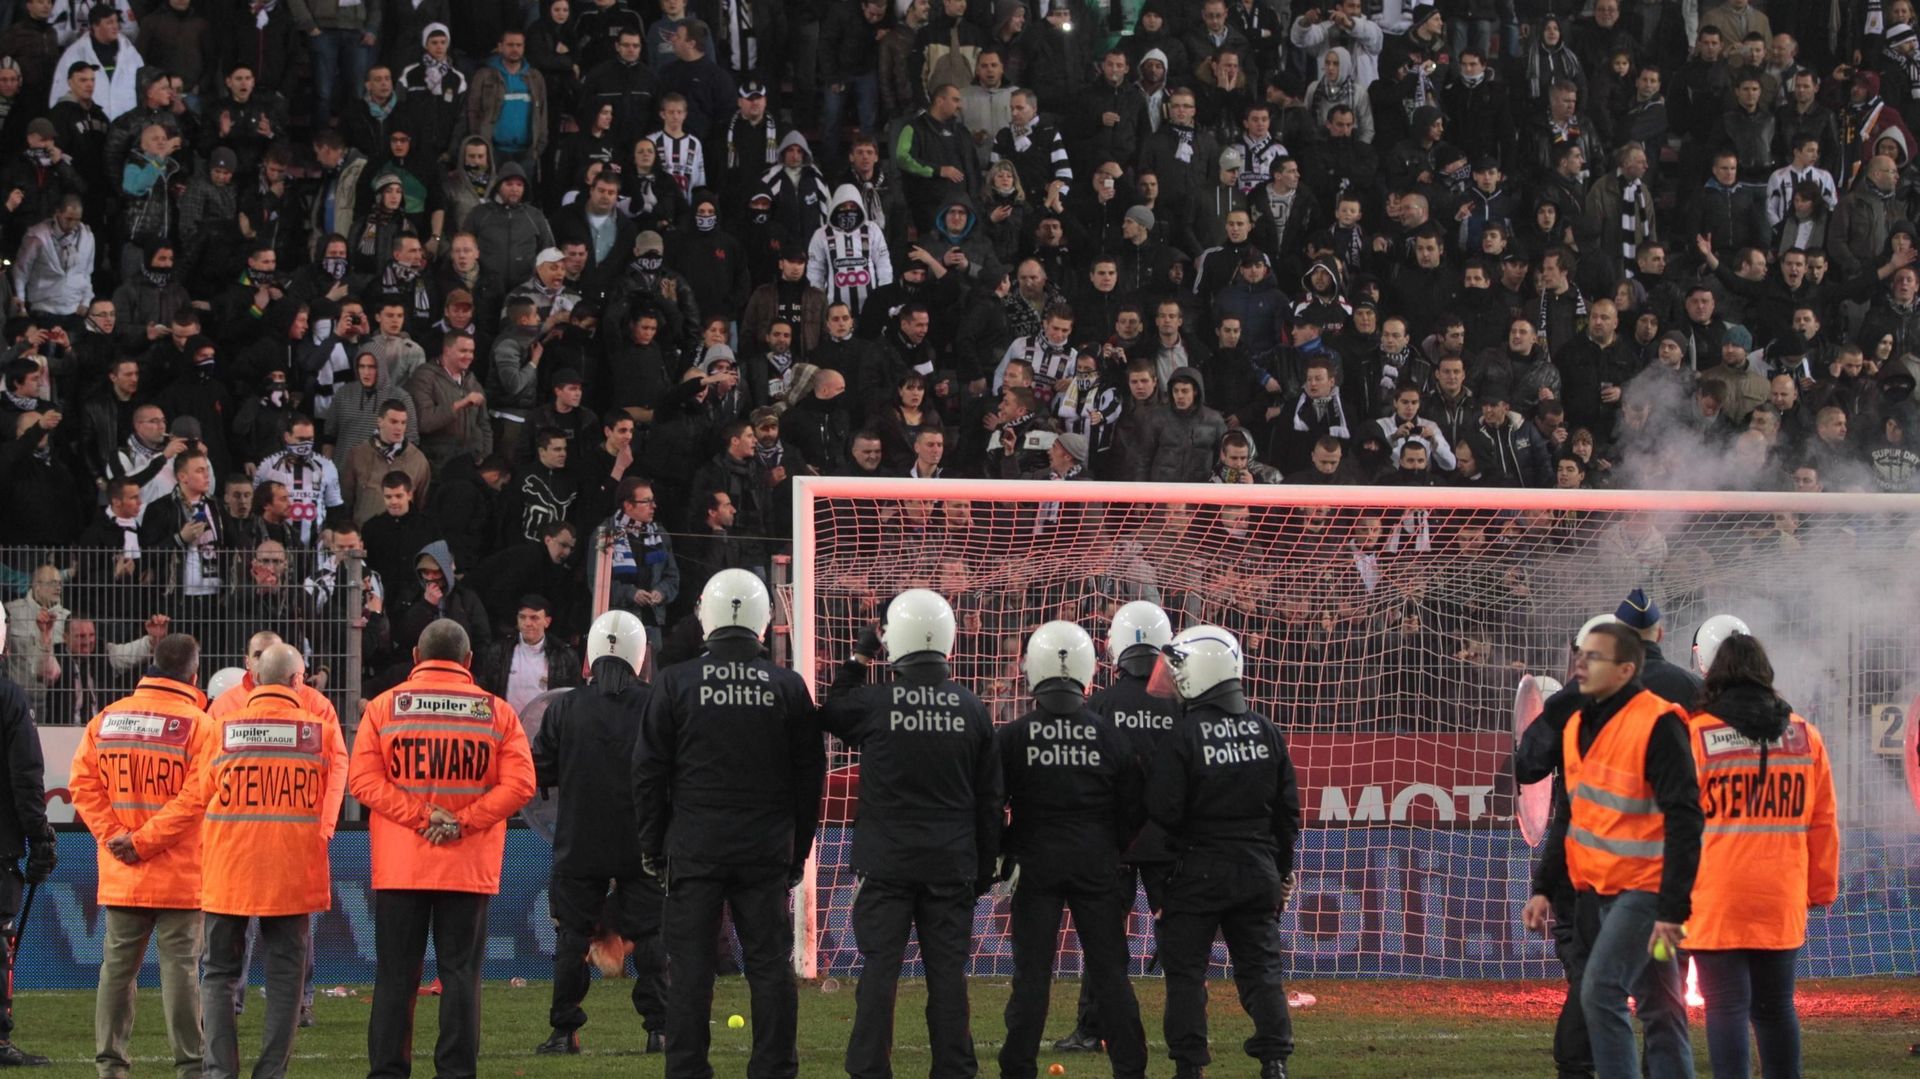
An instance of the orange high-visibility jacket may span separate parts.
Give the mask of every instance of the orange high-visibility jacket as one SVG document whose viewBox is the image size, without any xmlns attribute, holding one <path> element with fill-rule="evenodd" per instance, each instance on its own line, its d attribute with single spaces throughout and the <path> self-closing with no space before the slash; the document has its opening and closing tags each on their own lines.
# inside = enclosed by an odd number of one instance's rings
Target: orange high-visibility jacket
<svg viewBox="0 0 1920 1079">
<path fill-rule="evenodd" d="M 208 713 L 214 720 L 222 720 L 247 705 L 251 694 L 257 687 L 250 672 L 243 677 L 240 684 L 230 688 L 213 700 L 208 709 Z M 325 694 L 303 683 L 295 691 L 304 709 L 326 722 L 339 726 L 337 710 Z"/>
<path fill-rule="evenodd" d="M 162 812 L 180 801 L 199 766 L 214 754 L 213 723 L 204 711 L 205 697 L 194 686 L 164 678 L 144 677 L 132 694 L 110 705 L 89 721 L 71 766 L 70 790 L 75 809 L 97 840 L 98 903 L 104 906 L 199 910 L 202 884 L 200 822 L 196 812 Z M 130 832 L 141 861 L 131 866 L 120 862 L 106 848 L 107 841 Z"/>
<path fill-rule="evenodd" d="M 1768 747 L 1764 779 L 1761 774 L 1759 745 L 1711 714 L 1703 713 L 1690 720 L 1690 741 L 1701 786 L 1705 823 L 1700 866 L 1693 891 L 1688 947 L 1698 949 L 1799 949 L 1805 942 L 1808 907 L 1831 904 L 1837 898 L 1840 841 L 1831 769 L 1824 741 L 1817 729 L 1795 713 L 1781 737 Z"/>
<path fill-rule="evenodd" d="M 456 662 L 434 660 L 417 663 L 406 681 L 369 703 L 356 733 L 349 773 L 349 791 L 374 813 L 369 822 L 373 888 L 498 893 L 508 819 L 530 800 L 535 790 L 535 773 L 528 740 L 516 714 L 507 702 L 477 687 L 468 669 Z M 428 826 L 434 806 L 454 814 L 463 833 L 458 840 L 436 847 L 417 833 Z"/>
<path fill-rule="evenodd" d="M 1628 891 L 1659 892 L 1662 874 L 1665 820 L 1645 771 L 1650 738 L 1658 718 L 1671 712 L 1686 720 L 1684 709 L 1644 689 L 1608 721 L 1583 757 L 1579 749 L 1582 714 L 1578 712 L 1568 721 L 1563 738 L 1564 777 L 1571 810 L 1565 848 L 1569 873 L 1575 887 L 1613 896 Z"/>
<path fill-rule="evenodd" d="M 329 909 L 330 877 L 327 846 L 346 790 L 347 753 L 339 727 L 308 711 L 291 687 L 263 686 L 254 690 L 244 706 L 216 723 L 216 751 L 199 769 L 192 797 L 206 812 L 202 829 L 203 909 L 210 913 L 255 916 L 281 916 Z"/>
</svg>

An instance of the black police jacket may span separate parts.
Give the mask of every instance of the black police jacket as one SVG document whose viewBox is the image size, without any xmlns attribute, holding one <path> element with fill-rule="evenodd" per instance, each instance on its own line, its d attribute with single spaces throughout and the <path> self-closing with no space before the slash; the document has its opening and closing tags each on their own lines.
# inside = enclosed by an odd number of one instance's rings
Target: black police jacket
<svg viewBox="0 0 1920 1079">
<path fill-rule="evenodd" d="M 1003 853 L 1019 861 L 1022 885 L 1052 890 L 1094 890 L 1113 887 L 1123 852 L 1142 821 L 1141 796 L 1145 779 L 1126 741 L 1109 721 L 1090 710 L 1062 715 L 1036 708 L 995 732 L 1010 812 L 1002 843 Z"/>
<path fill-rule="evenodd" d="M 1150 818 L 1166 830 L 1171 846 L 1183 860 L 1199 855 L 1232 860 L 1250 868 L 1272 867 L 1276 880 L 1291 871 L 1301 815 L 1296 777 L 1283 734 L 1264 716 L 1248 710 L 1233 714 L 1214 704 L 1191 703 L 1167 739 L 1148 779 L 1147 808 Z"/>
<path fill-rule="evenodd" d="M 560 875 L 607 879 L 633 877 L 641 872 L 631 765 L 639 733 L 639 718 L 655 692 L 647 683 L 631 678 L 616 686 L 604 678 L 556 697 L 548 706 L 531 747 L 541 799 L 554 789 L 561 797 L 554 838 L 554 871 Z"/>
<path fill-rule="evenodd" d="M 1122 671 L 1117 672 L 1114 684 L 1094 694 L 1088 704 L 1089 710 L 1109 721 L 1128 745 L 1141 770 L 1143 781 L 1159 754 L 1159 748 L 1174 728 L 1177 707 L 1175 701 L 1149 693 L 1147 680 Z M 1171 861 L 1173 856 L 1167 845 L 1165 832 L 1158 824 L 1146 821 L 1126 853 L 1126 861 L 1133 864 L 1149 864 Z"/>
</svg>

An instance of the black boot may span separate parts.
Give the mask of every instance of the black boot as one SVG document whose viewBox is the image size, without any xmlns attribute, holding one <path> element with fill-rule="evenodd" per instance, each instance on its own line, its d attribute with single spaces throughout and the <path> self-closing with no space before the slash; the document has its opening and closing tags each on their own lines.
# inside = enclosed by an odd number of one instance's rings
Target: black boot
<svg viewBox="0 0 1920 1079">
<path fill-rule="evenodd" d="M 664 1053 L 666 1041 L 664 1034 L 658 1031 L 650 1031 L 647 1035 L 644 1051 L 648 1054 L 659 1054 Z"/>
<path fill-rule="evenodd" d="M 1177 1065 L 1174 1074 L 1174 1079 L 1206 1079 L 1206 1071 L 1204 1065 L 1182 1063 Z"/>
<path fill-rule="evenodd" d="M 51 1063 L 48 1057 L 25 1052 L 8 1040 L 0 1040 L 0 1067 L 20 1067 L 45 1066 Z"/>
<path fill-rule="evenodd" d="M 1287 1079 L 1287 1067 L 1285 1059 L 1270 1059 L 1262 1062 L 1260 1075 L 1260 1079 Z"/>
<path fill-rule="evenodd" d="M 1083 1027 L 1076 1027 L 1070 1034 L 1054 1043 L 1052 1048 L 1057 1052 L 1099 1052 L 1103 1048 L 1099 1036 Z"/>
<path fill-rule="evenodd" d="M 578 1054 L 582 1051 L 577 1032 L 555 1029 L 547 1040 L 535 1048 L 536 1055 L 567 1055 Z"/>
</svg>

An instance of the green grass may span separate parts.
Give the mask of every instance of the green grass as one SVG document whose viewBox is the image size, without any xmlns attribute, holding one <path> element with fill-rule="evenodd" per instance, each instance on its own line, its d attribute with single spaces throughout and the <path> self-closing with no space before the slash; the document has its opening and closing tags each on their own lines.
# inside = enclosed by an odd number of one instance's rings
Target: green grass
<svg viewBox="0 0 1920 1079">
<path fill-rule="evenodd" d="M 1372 982 L 1303 982 L 1294 987 L 1318 996 L 1318 1004 L 1295 1011 L 1295 1074 L 1313 1077 L 1462 1077 L 1551 1075 L 1550 1034 L 1560 991 L 1546 983 Z M 642 1030 L 620 982 L 598 982 L 587 1006 L 592 1020 L 582 1032 L 585 1054 L 574 1058 L 534 1058 L 532 1048 L 547 1035 L 548 986 L 486 986 L 482 1077 L 658 1076 L 661 1058 L 641 1055 Z M 1804 984 L 1801 993 L 1807 1075 L 1820 1078 L 1920 1076 L 1920 1057 L 1908 1056 L 1908 1044 L 1920 1040 L 1920 981 L 1887 979 Z M 17 1039 L 26 1047 L 54 1058 L 55 1066 L 37 1075 L 92 1077 L 92 995 L 84 992 L 25 993 L 16 1001 Z M 369 988 L 361 986 L 357 997 L 317 1001 L 317 1026 L 301 1032 L 293 1070 L 296 1075 L 336 1078 L 363 1075 Z M 853 1009 L 853 982 L 842 979 L 832 992 L 813 982 L 801 986 L 800 1047 L 803 1077 L 837 1076 Z M 1211 986 L 1215 1079 L 1251 1075 L 1254 1069 L 1237 1045 L 1251 1031 L 1228 984 Z M 732 976 L 718 984 L 713 1060 L 718 1077 L 744 1074 L 749 1032 L 725 1029 L 727 1015 L 748 1012 L 743 980 Z M 927 1074 L 922 983 L 909 981 L 901 986 L 894 1071 L 903 1078 Z M 994 1076 L 1007 983 L 983 978 L 972 984 L 973 1023 L 983 1076 Z M 142 992 L 134 1045 L 135 1075 L 161 1077 L 171 1071 L 156 992 Z M 1159 1035 L 1161 982 L 1146 978 L 1137 983 L 1154 1059 L 1151 1076 L 1171 1074 Z M 430 1077 L 437 1000 L 423 997 L 417 1012 L 415 1076 Z M 1070 1077 L 1110 1075 L 1104 1058 L 1053 1054 L 1043 1045 L 1040 1065 L 1060 1060 Z M 1056 984 L 1050 1038 L 1070 1026 L 1076 983 Z M 244 1067 L 257 1043 L 260 1005 L 251 1001 L 240 1031 Z M 1694 1044 L 1702 1076 L 1709 1074 L 1696 1011 Z"/>
</svg>

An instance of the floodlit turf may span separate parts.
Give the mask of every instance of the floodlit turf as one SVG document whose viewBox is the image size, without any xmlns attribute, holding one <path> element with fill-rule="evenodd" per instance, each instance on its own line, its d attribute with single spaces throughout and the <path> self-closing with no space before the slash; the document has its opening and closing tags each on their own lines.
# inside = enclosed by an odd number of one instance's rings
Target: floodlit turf
<svg viewBox="0 0 1920 1079">
<path fill-rule="evenodd" d="M 1299 983 L 1319 1003 L 1294 1012 L 1297 1043 L 1294 1074 L 1305 1077 L 1551 1076 L 1550 1030 L 1560 993 L 1545 983 L 1368 981 Z M 597 983 L 587 1007 L 592 1020 L 582 1032 L 585 1055 L 569 1058 L 534 1057 L 531 1049 L 546 1036 L 547 987 L 488 984 L 484 1004 L 483 1077 L 659 1076 L 661 1059 L 640 1054 L 641 1027 L 626 997 L 627 983 Z M 1920 980 L 1810 982 L 1802 987 L 1807 1076 L 1834 1079 L 1920 1075 L 1920 1057 L 1909 1057 L 1908 1044 L 1920 1040 Z M 92 993 L 25 993 L 16 1001 L 17 1037 L 25 1047 L 53 1057 L 57 1065 L 36 1075 L 92 1077 Z M 293 1073 L 328 1078 L 364 1075 L 365 1028 L 370 1005 L 363 985 L 359 997 L 319 999 L 317 1027 L 300 1032 Z M 853 982 L 842 979 L 831 992 L 816 982 L 801 985 L 801 1075 L 809 1077 L 837 1076 L 853 1009 Z M 744 983 L 736 976 L 719 981 L 715 1005 L 714 1065 L 720 1077 L 743 1076 L 751 1031 L 725 1029 L 727 1015 L 748 1012 Z M 1215 1079 L 1250 1076 L 1256 1071 L 1237 1046 L 1250 1030 L 1228 985 L 1213 985 Z M 927 1074 L 922 984 L 909 981 L 901 986 L 895 1071 L 903 1079 Z M 971 988 L 981 1075 L 994 1077 L 1006 982 L 980 979 Z M 156 991 L 142 991 L 134 1045 L 135 1075 L 162 1077 L 171 1073 Z M 1159 1036 L 1161 982 L 1147 978 L 1137 983 L 1154 1055 L 1150 1076 L 1171 1074 Z M 431 1078 L 436 999 L 419 999 L 415 1076 Z M 1068 1077 L 1110 1075 L 1104 1058 L 1054 1054 L 1043 1046 L 1040 1065 L 1063 1062 Z M 1056 985 L 1051 1037 L 1070 1026 L 1075 983 Z M 255 996 L 241 1025 L 243 1064 L 256 1044 L 262 1003 Z M 1697 1010 L 1694 1041 L 1702 1075 L 1709 1074 Z"/>
</svg>

